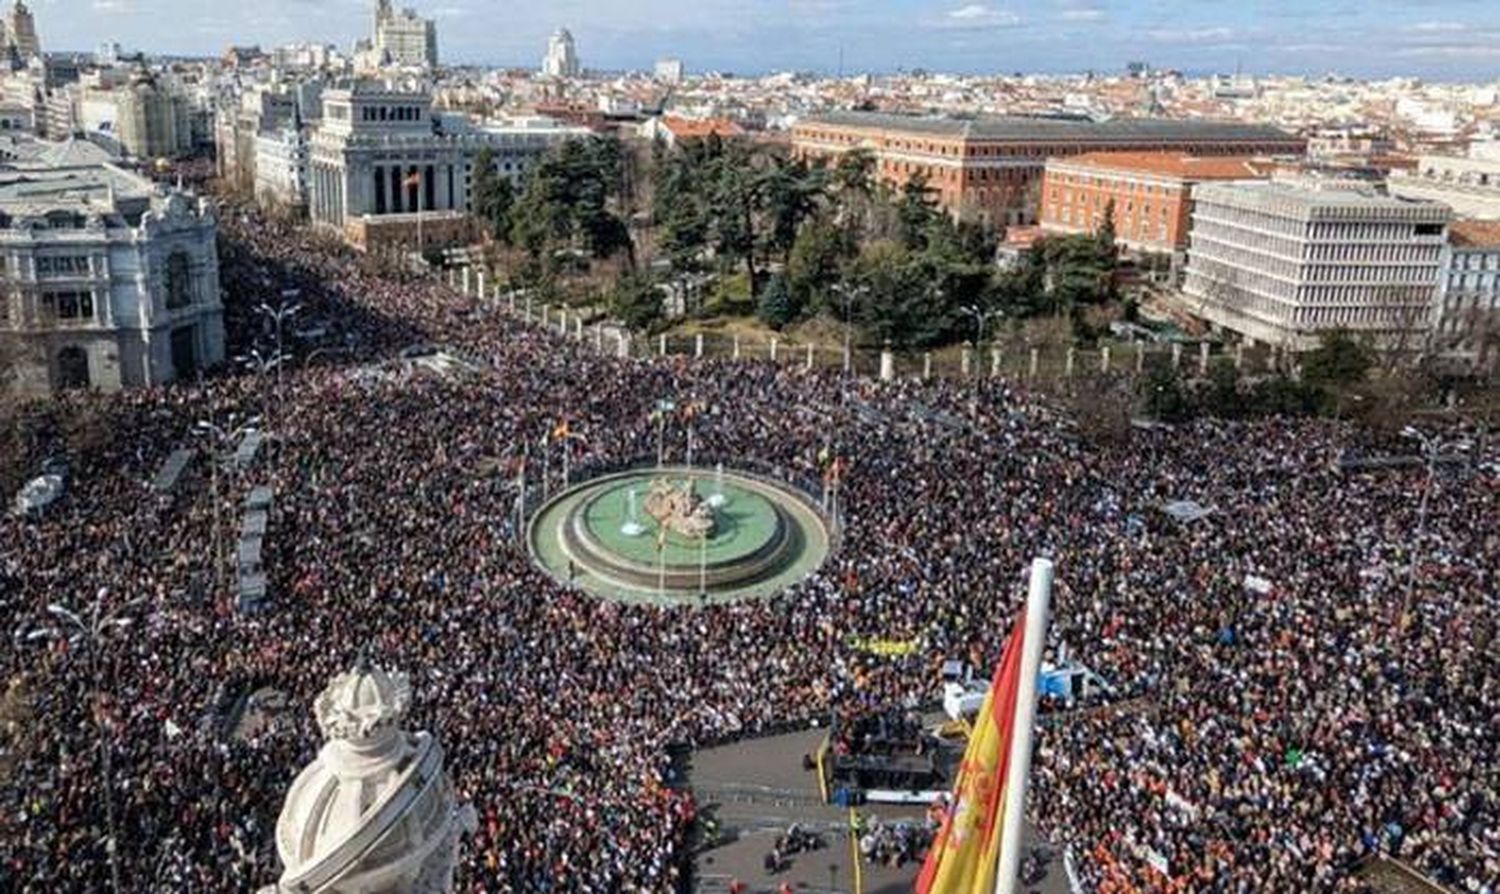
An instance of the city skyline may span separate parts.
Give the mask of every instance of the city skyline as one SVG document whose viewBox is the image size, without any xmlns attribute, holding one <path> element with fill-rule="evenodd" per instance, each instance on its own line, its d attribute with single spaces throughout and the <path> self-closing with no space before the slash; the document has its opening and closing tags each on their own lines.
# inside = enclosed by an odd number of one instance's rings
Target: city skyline
<svg viewBox="0 0 1500 894">
<path fill-rule="evenodd" d="M 445 63 L 535 67 L 553 30 L 567 26 L 576 37 L 583 66 L 602 70 L 644 70 L 659 56 L 681 56 L 690 72 L 731 71 L 749 74 L 790 70 L 856 73 L 918 68 L 963 74 L 1115 71 L 1132 59 L 1199 74 L 1217 71 L 1369 77 L 1408 75 L 1434 80 L 1494 81 L 1500 74 L 1500 10 L 1478 0 L 1386 0 L 1313 9 L 1289 0 L 1269 0 L 1251 9 L 1206 8 L 1170 0 L 1034 0 L 1027 2 L 800 0 L 643 0 L 627 7 L 590 0 L 564 0 L 539 10 L 468 0 L 437 0 L 415 4 L 419 13 L 437 20 L 441 58 Z M 344 49 L 369 32 L 373 3 L 363 0 L 269 0 L 241 13 L 171 0 L 41 0 L 33 6 L 50 49 L 88 50 L 107 40 L 149 53 L 214 56 L 231 44 L 333 43 Z M 183 26 L 163 33 L 161 20 L 180 21 Z"/>
</svg>

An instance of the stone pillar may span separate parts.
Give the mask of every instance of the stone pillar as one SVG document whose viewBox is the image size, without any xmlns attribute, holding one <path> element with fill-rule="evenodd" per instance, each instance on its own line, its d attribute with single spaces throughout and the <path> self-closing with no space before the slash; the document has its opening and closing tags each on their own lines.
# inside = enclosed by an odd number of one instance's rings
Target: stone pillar
<svg viewBox="0 0 1500 894">
<path fill-rule="evenodd" d="M 772 336 L 770 340 L 769 349 L 769 358 L 772 363 L 777 362 L 778 348 L 778 337 Z"/>
<path fill-rule="evenodd" d="M 704 351 L 704 341 L 703 334 L 700 332 L 695 334 L 694 345 L 694 354 L 695 358 L 702 358 Z"/>
<path fill-rule="evenodd" d="M 879 378 L 883 381 L 891 381 L 894 377 L 894 357 L 891 349 L 883 349 L 880 356 Z"/>
<path fill-rule="evenodd" d="M 667 337 L 665 333 L 663 333 L 659 336 L 658 349 L 659 356 L 665 356 L 667 352 Z"/>
<path fill-rule="evenodd" d="M 733 359 L 737 361 L 741 359 L 741 344 L 739 335 L 735 334 L 733 337 L 732 353 Z"/>
<path fill-rule="evenodd" d="M 961 353 L 961 370 L 962 376 L 966 378 L 971 375 L 971 368 L 972 360 L 970 347 L 963 347 Z"/>
<path fill-rule="evenodd" d="M 471 268 L 465 265 L 461 271 L 462 292 L 467 297 L 471 292 Z"/>
<path fill-rule="evenodd" d="M 1111 357 L 1111 348 L 1108 344 L 1101 347 L 1100 368 L 1101 373 L 1108 373 L 1110 369 Z"/>
<path fill-rule="evenodd" d="M 604 331 L 602 325 L 595 325 L 595 348 L 601 355 L 604 350 Z"/>
<path fill-rule="evenodd" d="M 1267 371 L 1274 372 L 1279 366 L 1279 348 L 1275 346 L 1268 347 L 1266 355 L 1266 365 Z"/>
<path fill-rule="evenodd" d="M 992 346 L 990 354 L 990 376 L 993 378 L 999 378 L 1001 370 L 1001 353 L 1000 348 Z"/>
<path fill-rule="evenodd" d="M 1199 356 L 1198 371 L 1200 376 L 1206 376 L 1208 371 L 1210 345 L 1206 342 L 1199 342 Z"/>
<path fill-rule="evenodd" d="M 627 333 L 622 331 L 617 334 L 617 357 L 624 359 L 630 357 L 630 341 Z"/>
<path fill-rule="evenodd" d="M 530 294 L 527 294 L 525 301 L 525 306 L 524 317 L 526 322 L 530 323 L 532 319 L 532 308 L 533 300 Z"/>
<path fill-rule="evenodd" d="M 923 373 L 923 380 L 930 379 L 932 372 L 932 356 L 930 351 L 924 352 Z"/>
<path fill-rule="evenodd" d="M 1039 348 L 1032 347 L 1029 353 L 1029 360 L 1028 377 L 1033 380 L 1037 377 L 1039 369 Z"/>
<path fill-rule="evenodd" d="M 842 369 L 845 374 L 849 373 L 852 369 L 852 345 L 846 344 L 842 350 Z"/>
<path fill-rule="evenodd" d="M 1065 363 L 1065 376 L 1071 379 L 1074 373 L 1076 354 L 1076 348 L 1070 345 L 1067 349 Z"/>
<path fill-rule="evenodd" d="M 1240 342 L 1236 347 L 1234 359 L 1234 366 L 1237 371 L 1243 368 L 1245 348 L 1244 342 Z"/>
<path fill-rule="evenodd" d="M 575 339 L 581 342 L 584 338 L 583 326 L 584 326 L 582 314 L 575 314 L 575 332 L 574 330 Z"/>
<path fill-rule="evenodd" d="M 487 299 L 486 284 L 486 275 L 483 269 L 477 270 L 478 297 L 482 300 Z"/>
<path fill-rule="evenodd" d="M 814 360 L 814 345 L 810 343 L 806 346 L 806 353 L 804 365 L 804 369 L 807 371 L 812 371 Z"/>
<path fill-rule="evenodd" d="M 1182 346 L 1180 342 L 1173 342 L 1171 351 L 1172 361 L 1172 367 L 1174 370 L 1179 369 L 1181 364 Z"/>
<path fill-rule="evenodd" d="M 1145 351 L 1144 350 L 1144 343 L 1139 341 L 1135 343 L 1135 370 L 1137 374 L 1143 373 Z"/>
</svg>

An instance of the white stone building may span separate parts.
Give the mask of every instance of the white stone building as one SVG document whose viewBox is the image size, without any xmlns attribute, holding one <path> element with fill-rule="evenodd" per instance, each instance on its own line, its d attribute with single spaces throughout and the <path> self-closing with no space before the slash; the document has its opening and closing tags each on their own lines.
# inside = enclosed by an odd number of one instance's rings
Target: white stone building
<svg viewBox="0 0 1500 894">
<path fill-rule="evenodd" d="M 1451 224 L 1443 260 L 1433 318 L 1432 349 L 1439 357 L 1484 369 L 1493 369 L 1500 358 L 1496 343 L 1500 338 L 1500 222 L 1464 220 Z"/>
<path fill-rule="evenodd" d="M 1500 220 L 1500 158 L 1437 156 L 1421 156 L 1415 171 L 1393 171 L 1389 178 L 1389 189 L 1392 194 L 1408 198 L 1440 201 L 1452 207 L 1458 216 L 1486 220 Z"/>
<path fill-rule="evenodd" d="M 1184 289 L 1190 308 L 1211 323 L 1255 340 L 1298 351 L 1314 348 L 1320 331 L 1339 328 L 1370 336 L 1386 345 L 1410 344 L 1415 350 L 1429 323 L 1451 211 L 1445 205 L 1391 197 L 1354 181 L 1324 181 L 1301 178 L 1266 182 L 1202 184 L 1196 187 Z"/>
<path fill-rule="evenodd" d="M 307 199 L 307 183 L 309 160 L 309 139 L 296 125 L 287 125 L 277 130 L 260 134 L 255 138 L 254 192 L 256 200 L 264 206 L 276 206 L 295 213 L 305 211 Z"/>
<path fill-rule="evenodd" d="M 444 767 L 442 747 L 429 732 L 409 733 L 400 726 L 412 698 L 407 676 L 360 665 L 352 671 L 335 677 L 315 701 L 315 713 L 325 741 L 314 761 L 301 771 L 290 788 L 276 826 L 275 844 L 284 869 L 278 884 L 264 889 L 261 894 L 443 894 L 451 892 L 461 835 L 475 831 L 476 819 L 472 806 L 459 806 Z"/>
<path fill-rule="evenodd" d="M 83 386 L 108 390 L 159 383 L 193 375 L 197 369 L 223 362 L 224 342 L 216 241 L 217 218 L 208 202 L 179 191 L 169 191 L 110 164 L 78 167 L 0 169 L 0 263 L 5 273 L 0 332 L 20 346 L 20 385 L 33 393 Z"/>
<path fill-rule="evenodd" d="M 566 28 L 558 28 L 549 39 L 547 51 L 542 64 L 542 75 L 558 78 L 567 77 L 576 77 L 580 72 L 580 65 L 573 36 Z"/>
<path fill-rule="evenodd" d="M 402 67 L 431 68 L 439 63 L 435 21 L 419 17 L 413 9 L 407 8 L 398 11 L 392 8 L 391 0 L 377 0 L 372 48 L 379 59 L 388 64 Z"/>
<path fill-rule="evenodd" d="M 667 57 L 655 61 L 654 74 L 656 80 L 665 84 L 679 84 L 684 80 L 685 71 L 683 63 L 679 58 Z"/>
<path fill-rule="evenodd" d="M 475 125 L 459 114 L 433 114 L 430 93 L 424 88 L 400 87 L 380 82 L 358 81 L 348 87 L 324 92 L 324 117 L 310 143 L 308 194 L 310 218 L 316 223 L 349 234 L 351 225 L 362 218 L 426 215 L 426 223 L 432 224 L 445 215 L 463 215 L 469 211 L 474 159 L 483 149 L 492 150 L 497 170 L 518 185 L 535 160 L 561 142 L 590 135 L 587 129 L 560 125 L 550 119 L 530 120 L 515 124 Z"/>
</svg>

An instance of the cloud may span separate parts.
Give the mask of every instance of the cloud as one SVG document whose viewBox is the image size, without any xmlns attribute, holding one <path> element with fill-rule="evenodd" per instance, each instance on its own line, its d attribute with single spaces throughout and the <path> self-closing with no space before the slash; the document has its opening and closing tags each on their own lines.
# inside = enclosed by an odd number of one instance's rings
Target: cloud
<svg viewBox="0 0 1500 894">
<path fill-rule="evenodd" d="M 1460 32 L 1466 30 L 1470 27 L 1458 22 L 1444 21 L 1423 21 L 1410 26 L 1411 31 L 1427 34 Z"/>
<path fill-rule="evenodd" d="M 982 4 L 974 3 L 950 11 L 942 18 L 942 24 L 947 27 L 966 28 L 995 28 L 1012 27 L 1020 24 L 1021 20 L 1015 13 Z"/>
<path fill-rule="evenodd" d="M 1103 9 L 1093 8 L 1064 9 L 1060 14 L 1060 20 L 1067 22 L 1098 22 L 1107 19 L 1107 14 Z"/>
<path fill-rule="evenodd" d="M 1195 28 L 1153 29 L 1146 33 L 1154 41 L 1165 43 L 1190 44 L 1202 45 L 1207 44 L 1220 44 L 1232 40 L 1235 36 L 1233 29 L 1224 26 Z"/>
</svg>

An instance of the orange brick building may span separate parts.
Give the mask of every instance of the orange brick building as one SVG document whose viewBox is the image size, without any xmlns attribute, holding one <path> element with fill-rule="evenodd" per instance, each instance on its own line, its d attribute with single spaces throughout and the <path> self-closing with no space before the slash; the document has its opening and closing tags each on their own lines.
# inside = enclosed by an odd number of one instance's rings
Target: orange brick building
<svg viewBox="0 0 1500 894">
<path fill-rule="evenodd" d="M 792 130 L 793 154 L 802 159 L 830 161 L 853 149 L 866 149 L 875 156 L 878 178 L 897 187 L 919 174 L 925 177 L 941 206 L 951 214 L 1004 226 L 1037 222 L 1043 173 L 1048 159 L 1109 151 L 1150 152 L 1172 151 L 1201 156 L 1304 155 L 1306 141 L 1269 126 L 1205 120 L 1119 119 L 1103 122 L 1061 118 L 995 117 L 947 118 L 859 112 L 837 112 L 805 118 Z"/>
<path fill-rule="evenodd" d="M 1187 248 L 1192 206 L 1192 186 L 1203 181 L 1268 179 L 1276 165 L 1267 160 L 1242 157 L 1200 157 L 1167 152 L 1130 152 L 1126 153 L 1091 153 L 1071 158 L 1050 160 L 1046 165 L 1041 198 L 1041 226 L 1050 233 L 1094 232 L 1102 223 L 1106 212 L 1112 205 L 1117 244 L 1139 251 L 1169 253 Z"/>
</svg>

